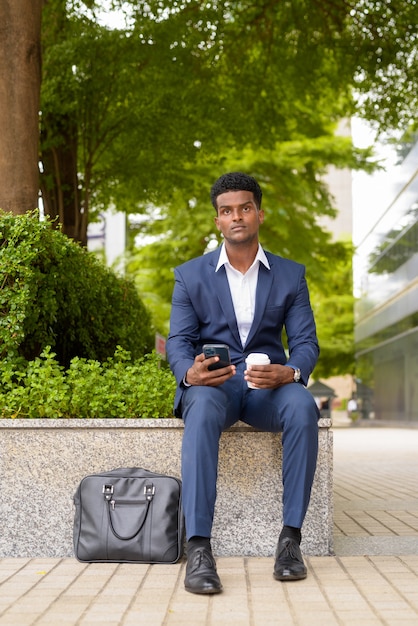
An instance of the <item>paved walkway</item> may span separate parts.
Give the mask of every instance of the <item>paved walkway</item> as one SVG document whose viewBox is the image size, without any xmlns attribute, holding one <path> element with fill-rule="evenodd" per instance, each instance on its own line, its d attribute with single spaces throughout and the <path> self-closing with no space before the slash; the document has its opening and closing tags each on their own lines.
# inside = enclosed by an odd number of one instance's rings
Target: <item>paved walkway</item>
<svg viewBox="0 0 418 626">
<path fill-rule="evenodd" d="M 268 558 L 218 558 L 218 568 L 225 590 L 221 595 L 208 597 L 186 593 L 183 586 L 185 562 L 168 566 L 82 564 L 73 559 L 0 559 L 0 626 L 7 626 L 146 626 L 333 626 L 418 625 L 418 428 L 346 427 L 344 423 L 335 422 L 334 436 L 335 557 L 306 557 L 309 572 L 307 580 L 290 583 L 279 583 L 272 578 L 273 561 Z"/>
</svg>

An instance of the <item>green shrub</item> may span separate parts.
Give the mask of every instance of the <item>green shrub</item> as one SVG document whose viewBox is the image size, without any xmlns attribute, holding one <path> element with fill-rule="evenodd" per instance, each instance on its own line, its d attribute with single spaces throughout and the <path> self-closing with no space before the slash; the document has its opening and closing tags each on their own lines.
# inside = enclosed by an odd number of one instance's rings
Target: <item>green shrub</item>
<svg viewBox="0 0 418 626">
<path fill-rule="evenodd" d="M 58 363 L 53 352 L 48 346 L 40 356 L 29 362 L 19 358 L 13 359 L 7 358 L 0 362 L 0 418 L 157 418 L 172 417 L 176 382 L 166 364 L 162 363 L 155 351 L 136 360 L 132 360 L 129 353 L 118 347 L 114 356 L 103 362 L 75 357 L 71 361 L 68 370 Z"/>
<path fill-rule="evenodd" d="M 97 418 L 172 417 L 176 381 L 169 370 L 153 350 L 154 335 L 149 314 L 132 283 L 108 269 L 94 256 L 53 228 L 47 221 L 41 222 L 36 212 L 21 217 L 0 212 L 0 418 Z"/>
<path fill-rule="evenodd" d="M 30 361 L 38 357 L 47 346 L 51 346 L 60 365 L 67 367 L 74 357 L 103 361 L 112 356 L 118 345 L 129 351 L 133 358 L 137 358 L 152 350 L 154 342 L 150 315 L 139 296 L 132 282 L 118 276 L 93 255 L 53 228 L 48 221 L 40 222 L 37 211 L 20 217 L 0 211 L 0 358 L 21 356 Z"/>
</svg>

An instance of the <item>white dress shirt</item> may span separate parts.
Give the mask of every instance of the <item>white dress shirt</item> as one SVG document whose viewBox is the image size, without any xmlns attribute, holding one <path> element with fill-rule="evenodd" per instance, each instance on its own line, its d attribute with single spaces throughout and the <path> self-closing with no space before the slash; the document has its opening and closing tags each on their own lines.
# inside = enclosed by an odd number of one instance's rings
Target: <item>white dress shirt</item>
<svg viewBox="0 0 418 626">
<path fill-rule="evenodd" d="M 256 291 L 257 287 L 259 266 L 260 262 L 270 271 L 270 266 L 266 256 L 260 244 L 259 245 L 258 251 L 253 263 L 244 275 L 230 264 L 224 244 L 222 246 L 217 266 L 215 271 L 218 271 L 224 264 L 229 285 L 237 323 L 242 345 L 244 348 L 254 318 Z"/>
</svg>

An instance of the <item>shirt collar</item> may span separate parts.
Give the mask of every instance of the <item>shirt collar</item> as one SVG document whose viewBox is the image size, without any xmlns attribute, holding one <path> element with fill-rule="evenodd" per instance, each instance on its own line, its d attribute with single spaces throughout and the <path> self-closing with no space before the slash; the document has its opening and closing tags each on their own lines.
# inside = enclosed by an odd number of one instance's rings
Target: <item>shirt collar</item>
<svg viewBox="0 0 418 626">
<path fill-rule="evenodd" d="M 215 271 L 217 272 L 223 265 L 230 264 L 226 249 L 224 244 L 222 244 L 218 262 Z M 259 244 L 257 253 L 254 262 L 258 261 L 262 263 L 270 271 L 270 266 L 267 258 L 263 249 L 260 244 Z"/>
</svg>

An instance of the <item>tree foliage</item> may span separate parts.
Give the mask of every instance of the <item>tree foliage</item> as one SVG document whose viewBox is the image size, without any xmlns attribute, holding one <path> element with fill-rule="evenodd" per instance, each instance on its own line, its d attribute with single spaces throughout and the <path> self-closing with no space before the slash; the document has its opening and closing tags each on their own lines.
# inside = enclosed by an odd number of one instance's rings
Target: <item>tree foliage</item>
<svg viewBox="0 0 418 626">
<path fill-rule="evenodd" d="M 209 0 L 110 0 L 106 5 L 126 13 L 125 28 L 112 28 L 104 21 L 102 0 L 45 0 L 42 19 L 41 164 L 41 191 L 46 214 L 59 220 L 64 233 L 85 244 L 88 224 L 110 205 L 128 213 L 141 213 L 146 217 L 140 233 L 154 238 L 154 243 L 140 248 L 130 262 L 142 294 L 152 303 L 159 327 L 166 325 L 174 265 L 204 251 L 219 236 L 208 216 L 208 186 L 226 169 L 242 169 L 259 178 L 265 192 L 264 207 L 268 216 L 262 232 L 262 242 L 269 250 L 305 262 L 314 285 L 325 284 L 328 264 L 342 265 L 349 260 L 347 249 L 317 225 L 319 216 L 336 214 L 334 204 L 322 180 L 328 166 L 370 168 L 374 164 L 370 151 L 357 152 L 348 140 L 335 135 L 338 121 L 357 113 L 374 122 L 379 132 L 415 126 L 411 120 L 417 104 L 416 0 L 297 0 Z"/>
<path fill-rule="evenodd" d="M 203 161 L 219 171 L 232 150 L 246 149 L 275 151 L 282 142 L 334 136 L 336 121 L 359 110 L 383 129 L 406 124 L 416 103 L 415 30 L 413 16 L 414 0 L 393 0 L 389 3 L 339 0 L 294 2 L 262 0 L 256 2 L 220 0 L 203 3 L 196 0 L 115 1 L 111 4 L 129 13 L 126 29 L 112 29 L 100 23 L 98 10 L 103 3 L 49 0 L 44 9 L 43 32 L 44 70 L 42 92 L 42 188 L 49 215 L 59 215 L 65 232 L 85 243 L 87 222 L 111 203 L 128 212 L 142 210 L 145 203 L 168 205 L 177 191 L 183 192 L 184 202 L 190 200 L 190 168 Z M 353 100 L 353 89 L 360 96 Z"/>
<path fill-rule="evenodd" d="M 354 374 L 355 370 L 354 341 L 354 300 L 352 284 L 352 268 L 351 263 L 338 261 L 329 265 L 323 276 L 323 283 L 313 282 L 310 288 L 311 302 L 316 321 L 319 344 L 321 350 L 319 360 L 312 375 L 317 379 L 342 374 Z M 352 244 L 345 243 L 346 251 L 353 254 Z"/>
</svg>

